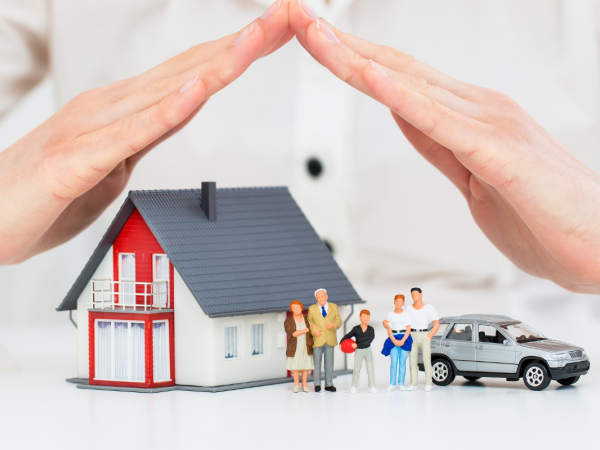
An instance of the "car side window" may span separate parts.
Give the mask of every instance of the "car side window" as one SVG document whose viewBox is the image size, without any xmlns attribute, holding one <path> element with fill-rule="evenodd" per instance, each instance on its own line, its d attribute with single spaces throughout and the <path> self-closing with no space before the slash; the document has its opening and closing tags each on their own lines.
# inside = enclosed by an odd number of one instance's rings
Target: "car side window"
<svg viewBox="0 0 600 450">
<path fill-rule="evenodd" d="M 439 326 L 439 328 L 434 337 L 439 337 L 441 338 L 444 334 L 449 324 L 444 323 L 440 323 Z"/>
<path fill-rule="evenodd" d="M 499 330 L 492 326 L 488 325 L 478 325 L 478 341 L 481 343 L 487 343 L 502 344 L 505 339 L 507 339 Z"/>
<path fill-rule="evenodd" d="M 455 323 L 452 327 L 447 336 L 446 339 L 456 340 L 463 341 L 472 341 L 472 335 L 473 325 L 470 323 Z"/>
</svg>

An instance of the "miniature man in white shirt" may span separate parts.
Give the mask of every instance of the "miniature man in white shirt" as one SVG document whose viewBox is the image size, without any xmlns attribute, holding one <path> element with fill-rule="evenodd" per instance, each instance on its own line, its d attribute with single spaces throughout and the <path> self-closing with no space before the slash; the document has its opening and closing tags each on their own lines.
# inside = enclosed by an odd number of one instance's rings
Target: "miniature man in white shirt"
<svg viewBox="0 0 600 450">
<path fill-rule="evenodd" d="M 423 361 L 426 377 L 426 382 L 425 391 L 430 393 L 432 386 L 431 339 L 439 329 L 439 318 L 435 309 L 432 305 L 424 303 L 422 299 L 423 296 L 421 288 L 416 287 L 411 289 L 411 295 L 413 299 L 413 305 L 408 306 L 406 310 L 410 312 L 411 322 L 411 335 L 413 339 L 413 345 L 410 354 L 411 385 L 407 390 L 416 390 L 418 382 L 418 352 L 420 346 L 423 356 Z M 428 332 L 429 323 L 434 323 L 432 330 Z"/>
</svg>

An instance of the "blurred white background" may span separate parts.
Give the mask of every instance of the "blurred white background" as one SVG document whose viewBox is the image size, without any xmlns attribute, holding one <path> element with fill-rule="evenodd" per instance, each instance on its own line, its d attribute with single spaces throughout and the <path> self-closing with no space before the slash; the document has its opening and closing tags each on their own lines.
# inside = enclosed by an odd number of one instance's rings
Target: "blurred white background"
<svg viewBox="0 0 600 450">
<path fill-rule="evenodd" d="M 374 298 L 383 286 L 389 286 L 389 296 L 416 285 L 436 290 L 435 305 L 445 305 L 444 288 L 480 292 L 481 309 L 491 312 L 485 293 L 497 299 L 520 286 L 543 286 L 543 296 L 530 299 L 533 311 L 554 311 L 558 320 L 574 299 L 592 315 L 600 310 L 597 297 L 571 294 L 547 282 L 534 280 L 519 271 L 489 243 L 475 224 L 460 193 L 409 146 L 384 107 L 344 85 L 312 60 L 295 40 L 270 57 L 259 61 L 231 86 L 216 95 L 185 130 L 153 151 L 137 168 L 127 189 L 192 188 L 209 179 L 221 186 L 288 185 L 319 234 L 333 245 L 335 256 L 363 297 L 372 302 L 387 302 L 388 298 Z M 324 0 L 312 0 L 310 5 L 335 25 L 378 43 L 392 45 L 459 79 L 497 89 L 511 95 L 562 143 L 596 171 L 600 171 L 600 25 L 598 0 L 544 0 L 485 2 L 470 0 L 409 2 L 400 0 L 333 0 L 329 7 Z M 20 138 L 79 92 L 137 74 L 195 44 L 233 32 L 262 14 L 270 0 L 165 0 L 118 2 L 66 1 L 8 0 L 0 13 L 16 8 L 25 24 L 31 12 L 31 28 L 46 39 L 45 79 L 30 92 L 0 89 L 0 93 L 21 99 L 0 119 L 0 150 Z M 0 324 L 37 324 L 67 321 L 66 315 L 54 312 L 121 204 L 124 193 L 95 224 L 71 242 L 16 266 L 0 267 Z M 0 57 L 16 64 L 20 61 L 14 50 L 5 50 L 13 38 L 27 53 L 27 45 L 10 33 L 3 33 Z M 317 157 L 325 169 L 318 178 L 307 173 L 306 160 Z M 0 86 L 12 75 L 1 71 Z"/>
</svg>

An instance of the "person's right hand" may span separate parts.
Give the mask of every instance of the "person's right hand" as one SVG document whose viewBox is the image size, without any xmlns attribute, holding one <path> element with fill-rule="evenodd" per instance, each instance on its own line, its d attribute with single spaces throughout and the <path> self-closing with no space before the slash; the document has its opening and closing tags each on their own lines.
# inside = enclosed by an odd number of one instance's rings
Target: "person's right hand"
<svg viewBox="0 0 600 450">
<path fill-rule="evenodd" d="M 322 333 L 321 332 L 321 331 L 315 328 L 314 330 L 313 328 L 313 333 L 316 337 L 320 337 Z"/>
<path fill-rule="evenodd" d="M 394 119 L 406 137 L 421 155 L 444 174 L 464 195 L 476 222 L 493 244 L 522 270 L 536 276 L 549 279 L 569 290 L 585 293 L 600 293 L 600 176 L 585 165 L 565 148 L 511 98 L 499 92 L 457 80 L 393 48 L 377 45 L 331 27 L 303 1 L 290 3 L 290 25 L 298 40 L 314 58 L 344 82 L 378 101 L 390 109 Z"/>
<path fill-rule="evenodd" d="M 276 50 L 293 37 L 288 21 L 288 2 L 278 0 L 261 17 L 241 31 L 218 40 L 201 44 L 138 76 L 85 92 L 77 96 L 45 122 L 0 154 L 0 264 L 16 263 L 67 241 L 91 224 L 124 188 L 135 165 L 150 149 L 186 125 L 211 96 L 237 79 L 255 60 Z"/>
<path fill-rule="evenodd" d="M 384 328 L 389 330 L 390 328 L 390 324 L 389 320 L 384 320 L 383 323 Z"/>
</svg>

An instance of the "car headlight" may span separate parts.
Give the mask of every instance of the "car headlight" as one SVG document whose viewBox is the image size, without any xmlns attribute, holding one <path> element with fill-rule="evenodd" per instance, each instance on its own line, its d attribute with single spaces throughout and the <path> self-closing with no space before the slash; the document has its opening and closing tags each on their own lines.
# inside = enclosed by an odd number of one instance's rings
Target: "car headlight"
<svg viewBox="0 0 600 450">
<path fill-rule="evenodd" d="M 582 349 L 582 357 L 587 357 L 587 355 L 586 351 Z"/>
<path fill-rule="evenodd" d="M 551 359 L 558 360 L 570 359 L 570 354 L 567 352 L 563 352 L 559 353 L 551 354 L 550 357 Z"/>
</svg>

